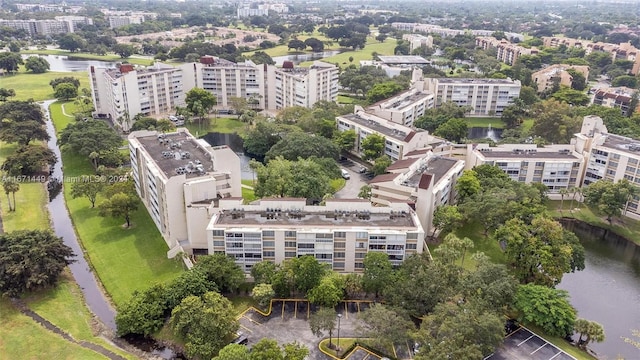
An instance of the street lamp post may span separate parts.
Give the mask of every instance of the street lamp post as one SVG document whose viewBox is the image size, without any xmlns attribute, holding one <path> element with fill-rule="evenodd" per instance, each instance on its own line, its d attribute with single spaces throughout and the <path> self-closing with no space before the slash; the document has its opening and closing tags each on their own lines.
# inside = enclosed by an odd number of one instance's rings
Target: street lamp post
<svg viewBox="0 0 640 360">
<path fill-rule="evenodd" d="M 343 314 L 338 313 L 337 315 L 338 321 L 337 338 L 336 355 L 340 354 L 339 353 L 340 345 L 339 347 L 340 337 L 340 323 L 342 315 Z"/>
</svg>

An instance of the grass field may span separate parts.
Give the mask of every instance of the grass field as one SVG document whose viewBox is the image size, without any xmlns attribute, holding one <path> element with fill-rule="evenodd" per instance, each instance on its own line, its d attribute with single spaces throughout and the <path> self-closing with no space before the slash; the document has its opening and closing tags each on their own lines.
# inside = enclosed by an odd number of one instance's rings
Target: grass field
<svg viewBox="0 0 640 360">
<path fill-rule="evenodd" d="M 521 125 L 522 133 L 526 135 L 527 134 L 528 134 L 533 126 L 534 122 L 534 120 L 532 119 L 526 119 L 528 120 L 524 120 Z"/>
<path fill-rule="evenodd" d="M 503 129 L 505 126 L 504 122 L 500 118 L 486 117 L 468 117 L 464 120 L 466 120 L 469 127 L 477 127 L 488 128 L 489 124 L 493 129 Z"/>
<path fill-rule="evenodd" d="M 96 60 L 114 62 L 127 62 L 133 64 L 142 65 L 146 66 L 153 65 L 153 60 L 137 58 L 134 57 L 122 59 L 119 55 L 113 53 L 105 55 L 101 55 L 86 53 L 72 53 L 66 50 L 58 49 L 48 49 L 44 50 L 24 50 L 20 52 L 23 54 L 29 54 L 54 55 L 67 56 L 71 58 L 91 60 Z"/>
<path fill-rule="evenodd" d="M 202 124 L 196 121 L 195 123 L 191 122 L 185 125 L 192 135 L 199 137 L 203 136 L 210 132 L 233 133 L 243 134 L 246 130 L 247 124 L 240 121 L 235 118 L 210 118 L 208 125 L 206 122 Z"/>
<path fill-rule="evenodd" d="M 483 234 L 483 227 L 478 223 L 472 223 L 454 231 L 455 235 L 460 238 L 469 237 L 474 243 L 474 248 L 468 250 L 465 256 L 463 267 L 467 269 L 474 269 L 477 263 L 472 259 L 472 255 L 477 252 L 482 252 L 490 258 L 492 262 L 497 263 L 505 264 L 506 260 L 505 256 L 497 241 L 490 236 L 485 237 Z M 429 244 L 429 248 L 432 253 L 439 245 Z M 441 235 L 441 240 L 444 238 Z"/>
<path fill-rule="evenodd" d="M 45 358 L 50 359 L 85 359 L 89 360 L 96 359 L 106 359 L 106 357 L 68 341 L 46 329 L 28 317 L 22 314 L 11 305 L 8 300 L 4 298 L 0 298 L 0 339 L 0 358 L 7 359 L 41 359 Z"/>
<path fill-rule="evenodd" d="M 122 227 L 124 219 L 105 218 L 98 215 L 98 210 L 90 208 L 90 202 L 85 198 L 74 199 L 70 196 L 71 186 L 64 186 L 64 193 L 71 216 L 82 244 L 87 252 L 91 264 L 115 304 L 119 305 L 126 301 L 133 291 L 144 289 L 157 282 L 164 282 L 174 278 L 182 271 L 182 265 L 176 260 L 167 259 L 168 248 L 143 205 L 132 215 L 132 227 L 128 229 Z M 63 151 L 64 177 L 74 177 L 94 173 L 88 160 L 82 156 Z M 61 126 L 68 122 L 60 112 L 61 103 L 53 103 L 51 107 L 54 123 L 59 132 Z M 98 203 L 102 200 L 99 196 Z"/>
<path fill-rule="evenodd" d="M 372 60 L 372 52 L 376 52 L 380 55 L 393 55 L 396 44 L 396 39 L 385 39 L 385 42 L 381 43 L 370 38 L 364 49 L 357 50 L 353 51 L 353 50 L 346 51 L 340 54 L 322 59 L 322 61 L 329 63 L 337 63 L 341 67 L 346 67 L 352 64 L 354 64 L 359 67 L 359 62 L 362 60 Z M 299 66 L 309 66 L 312 62 L 302 62 Z M 353 62 L 349 62 L 349 57 L 353 57 Z"/>
<path fill-rule="evenodd" d="M 47 72 L 43 74 L 37 74 L 27 73 L 21 65 L 20 71 L 13 75 L 8 75 L 0 76 L 0 87 L 15 90 L 16 96 L 9 100 L 25 100 L 32 99 L 36 101 L 40 101 L 54 98 L 54 93 L 52 88 L 49 84 L 51 80 L 61 77 L 67 77 L 71 76 L 80 79 L 80 88 L 90 88 L 90 86 L 87 72 Z"/>
</svg>

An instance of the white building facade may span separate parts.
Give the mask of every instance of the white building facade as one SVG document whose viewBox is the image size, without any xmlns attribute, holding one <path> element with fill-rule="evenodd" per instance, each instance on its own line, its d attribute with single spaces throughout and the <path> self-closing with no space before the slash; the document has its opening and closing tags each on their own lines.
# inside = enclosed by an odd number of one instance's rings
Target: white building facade
<svg viewBox="0 0 640 360">
<path fill-rule="evenodd" d="M 424 79 L 426 90 L 434 93 L 436 100 L 436 107 L 446 102 L 452 102 L 459 106 L 468 106 L 470 109 L 469 116 L 500 116 L 505 108 L 513 103 L 514 99 L 519 97 L 521 86 L 520 81 L 507 79 L 485 79 L 463 78 L 431 78 L 429 79 Z"/>
</svg>

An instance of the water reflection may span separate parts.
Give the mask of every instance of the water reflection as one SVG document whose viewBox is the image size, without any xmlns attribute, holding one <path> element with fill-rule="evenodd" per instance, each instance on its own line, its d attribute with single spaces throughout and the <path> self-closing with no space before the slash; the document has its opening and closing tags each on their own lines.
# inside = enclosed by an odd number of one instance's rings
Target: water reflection
<svg viewBox="0 0 640 360">
<path fill-rule="evenodd" d="M 113 62 L 96 60 L 74 59 L 67 56 L 53 55 L 46 55 L 25 54 L 21 55 L 23 59 L 33 56 L 44 58 L 50 63 L 50 71 L 55 72 L 70 72 L 87 71 L 88 67 L 93 66 L 105 68 L 115 67 L 116 62 Z"/>
</svg>

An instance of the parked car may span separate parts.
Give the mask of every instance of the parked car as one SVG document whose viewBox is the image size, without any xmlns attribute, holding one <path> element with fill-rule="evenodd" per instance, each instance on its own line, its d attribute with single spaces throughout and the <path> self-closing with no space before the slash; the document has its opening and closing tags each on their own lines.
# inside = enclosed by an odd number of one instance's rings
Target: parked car
<svg viewBox="0 0 640 360">
<path fill-rule="evenodd" d="M 350 179 L 350 175 L 348 171 L 344 169 L 341 169 L 341 173 L 343 178 L 347 180 Z"/>
</svg>

